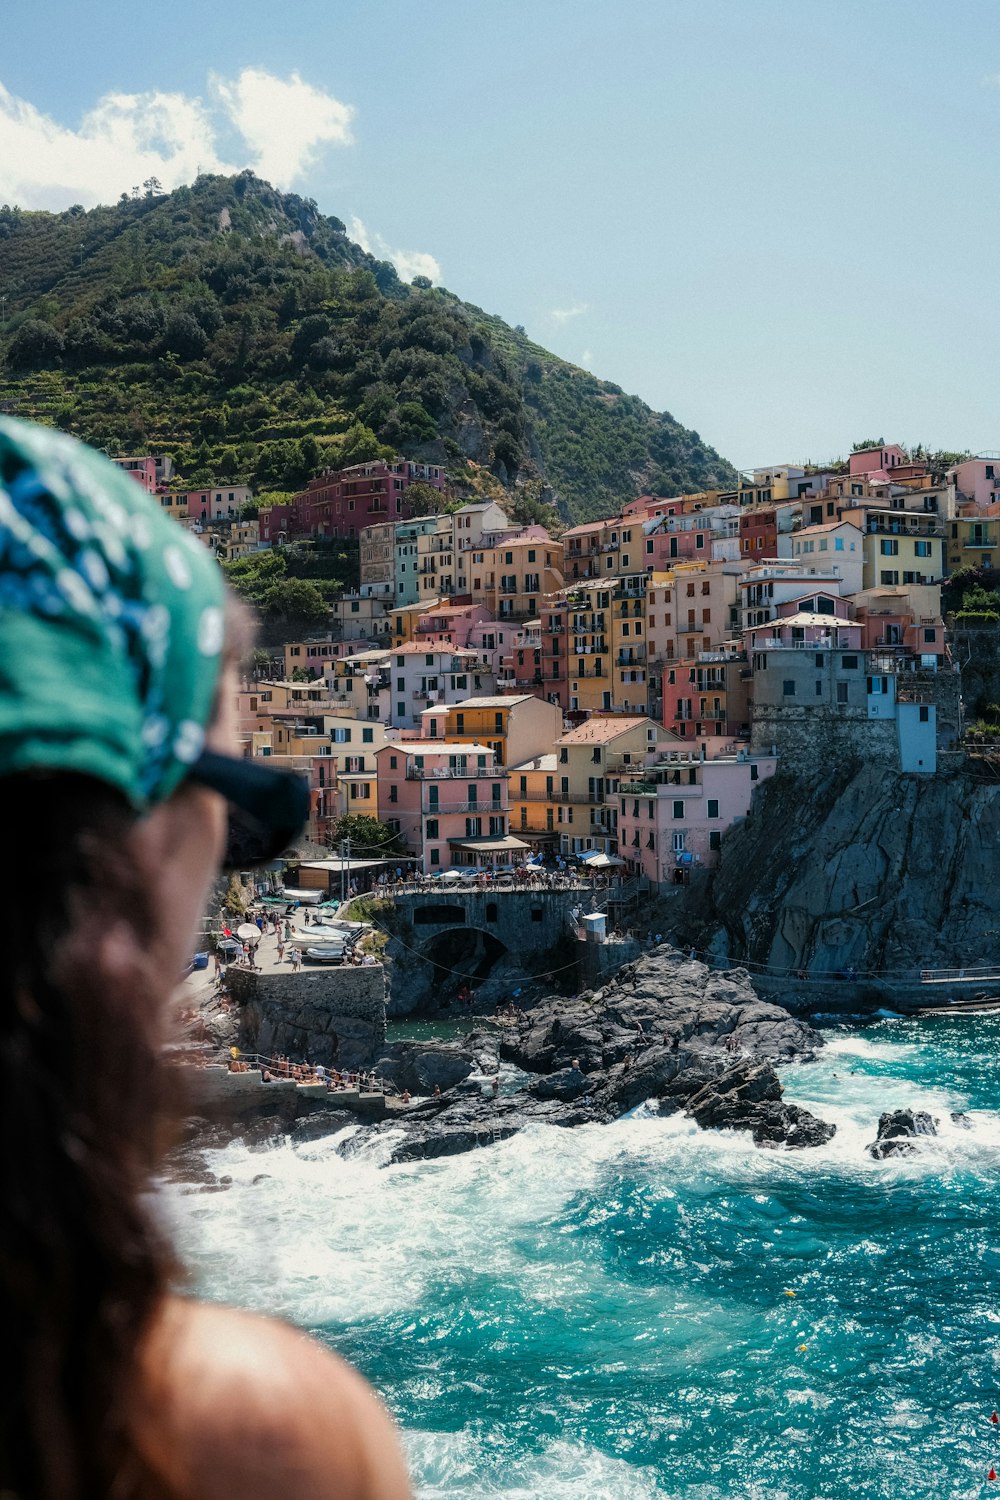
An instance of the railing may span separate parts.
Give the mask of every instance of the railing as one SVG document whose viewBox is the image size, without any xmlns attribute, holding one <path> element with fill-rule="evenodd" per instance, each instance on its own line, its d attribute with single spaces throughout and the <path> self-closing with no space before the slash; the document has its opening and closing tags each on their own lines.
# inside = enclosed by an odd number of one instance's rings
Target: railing
<svg viewBox="0 0 1000 1500">
<path fill-rule="evenodd" d="M 287 1058 L 270 1056 L 253 1052 L 240 1052 L 236 1059 L 231 1056 L 220 1059 L 230 1072 L 239 1073 L 260 1069 L 262 1075 L 266 1071 L 272 1075 L 272 1081 L 295 1082 L 301 1086 L 316 1086 L 326 1081 L 328 1092 L 351 1092 L 375 1094 L 393 1094 L 398 1092 L 395 1086 L 383 1077 L 363 1070 L 341 1070 L 324 1066 L 322 1078 L 315 1073 L 316 1065 L 305 1062 L 295 1063 Z"/>
<path fill-rule="evenodd" d="M 500 772 L 484 767 L 475 768 L 469 767 L 422 767 L 408 766 L 405 773 L 405 778 L 415 780 L 479 779 L 487 780 L 491 775 L 496 776 Z"/>
</svg>

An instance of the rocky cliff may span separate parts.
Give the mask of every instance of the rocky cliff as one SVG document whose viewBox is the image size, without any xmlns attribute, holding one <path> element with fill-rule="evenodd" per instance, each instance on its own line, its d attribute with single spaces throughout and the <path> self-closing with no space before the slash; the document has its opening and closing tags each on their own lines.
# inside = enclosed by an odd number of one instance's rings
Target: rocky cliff
<svg viewBox="0 0 1000 1500">
<path fill-rule="evenodd" d="M 780 773 L 760 790 L 750 817 L 724 841 L 721 863 L 707 891 L 689 905 L 691 940 L 722 958 L 759 965 L 776 976 L 846 972 L 900 979 L 915 978 L 918 969 L 1000 963 L 1000 916 L 997 911 L 997 875 L 1000 846 L 1000 783 L 974 762 L 952 772 L 927 777 L 894 773 L 879 765 L 852 762 L 806 780 Z"/>
</svg>

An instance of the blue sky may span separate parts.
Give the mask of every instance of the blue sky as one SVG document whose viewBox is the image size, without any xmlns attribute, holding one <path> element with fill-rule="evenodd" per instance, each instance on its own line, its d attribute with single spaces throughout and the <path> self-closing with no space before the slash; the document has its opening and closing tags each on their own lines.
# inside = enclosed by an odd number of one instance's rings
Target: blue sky
<svg viewBox="0 0 1000 1500">
<path fill-rule="evenodd" d="M 52 207 L 116 197 L 144 163 L 162 154 L 165 179 L 190 177 L 192 164 L 261 165 L 344 220 L 409 272 L 436 262 L 445 286 L 526 329 L 542 344 L 669 411 L 741 466 L 831 457 L 865 436 L 951 447 L 1000 448 L 998 248 L 1000 244 L 1000 9 L 995 0 L 837 0 L 616 0 L 495 0 L 489 5 L 451 0 L 253 0 L 213 7 L 200 0 L 99 0 L 7 0 L 0 60 L 0 198 Z"/>
</svg>

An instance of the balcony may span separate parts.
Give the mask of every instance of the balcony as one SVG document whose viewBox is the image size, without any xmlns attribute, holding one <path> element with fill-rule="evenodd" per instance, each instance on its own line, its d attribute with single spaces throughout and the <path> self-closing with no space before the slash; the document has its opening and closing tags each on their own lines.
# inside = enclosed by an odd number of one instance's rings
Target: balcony
<svg viewBox="0 0 1000 1500">
<path fill-rule="evenodd" d="M 645 647 L 621 648 L 616 657 L 617 665 L 623 667 L 645 665 L 646 655 Z"/>
<path fill-rule="evenodd" d="M 405 775 L 407 780 L 416 780 L 485 779 L 498 773 L 496 769 L 488 767 L 425 767 L 407 766 Z"/>
</svg>

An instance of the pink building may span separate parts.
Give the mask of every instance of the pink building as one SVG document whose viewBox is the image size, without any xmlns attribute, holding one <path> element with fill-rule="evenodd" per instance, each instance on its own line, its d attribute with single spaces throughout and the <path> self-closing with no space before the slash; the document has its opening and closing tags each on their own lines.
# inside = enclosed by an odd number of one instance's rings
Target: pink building
<svg viewBox="0 0 1000 1500">
<path fill-rule="evenodd" d="M 898 445 L 889 444 L 881 446 L 857 450 L 851 453 L 849 460 L 849 473 L 853 476 L 890 476 L 896 468 L 911 467 L 909 455 Z"/>
<path fill-rule="evenodd" d="M 744 642 L 748 653 L 780 649 L 785 647 L 809 649 L 860 651 L 862 643 L 862 626 L 842 616 L 799 610 L 779 617 L 768 623 L 747 628 L 743 633 Z"/>
<path fill-rule="evenodd" d="M 415 628 L 414 641 L 418 643 L 439 644 L 461 649 L 469 646 L 471 633 L 474 626 L 481 624 L 496 625 L 490 612 L 484 605 L 468 604 L 462 605 L 451 604 L 429 609 L 419 617 Z"/>
<path fill-rule="evenodd" d="M 689 881 L 692 870 L 715 865 L 725 832 L 749 813 L 754 787 L 775 773 L 777 762 L 774 756 L 751 755 L 747 750 L 710 760 L 693 751 L 663 750 L 630 781 L 622 780 L 617 791 L 619 852 L 632 874 L 645 876 L 654 889 Z"/>
<path fill-rule="evenodd" d="M 214 520 L 230 520 L 238 516 L 241 505 L 252 501 L 252 493 L 249 487 L 230 483 L 224 483 L 213 487 L 186 492 L 174 492 L 174 500 L 186 504 L 188 519 L 204 524 Z"/>
<path fill-rule="evenodd" d="M 422 860 L 425 874 L 457 867 L 509 862 L 528 847 L 508 834 L 508 780 L 489 746 L 477 743 L 465 744 L 424 739 L 388 745 L 376 752 L 379 816 L 398 832 L 409 850 Z"/>
<path fill-rule="evenodd" d="M 948 472 L 948 479 L 954 483 L 957 492 L 956 501 L 960 505 L 971 500 L 978 509 L 987 506 L 1000 499 L 1000 458 L 995 455 L 990 457 L 978 457 L 961 462 Z"/>
<path fill-rule="evenodd" d="M 166 482 L 172 469 L 172 462 L 169 458 L 150 455 L 114 458 L 110 461 L 130 475 L 148 494 L 156 494 L 159 485 Z"/>
<path fill-rule="evenodd" d="M 444 470 L 438 465 L 396 460 L 390 463 L 380 461 L 356 465 L 338 471 L 327 471 L 315 478 L 286 505 L 273 507 L 261 512 L 261 540 L 278 541 L 280 531 L 289 536 L 301 535 L 357 537 L 365 527 L 410 518 L 411 511 L 405 492 L 413 482 L 425 483 L 442 492 L 444 488 Z"/>
<path fill-rule="evenodd" d="M 683 738 L 735 739 L 748 737 L 750 729 L 749 688 L 750 671 L 745 653 L 735 647 L 715 652 L 701 652 L 695 657 L 665 664 L 662 673 L 662 720 L 664 727 Z"/>
</svg>

